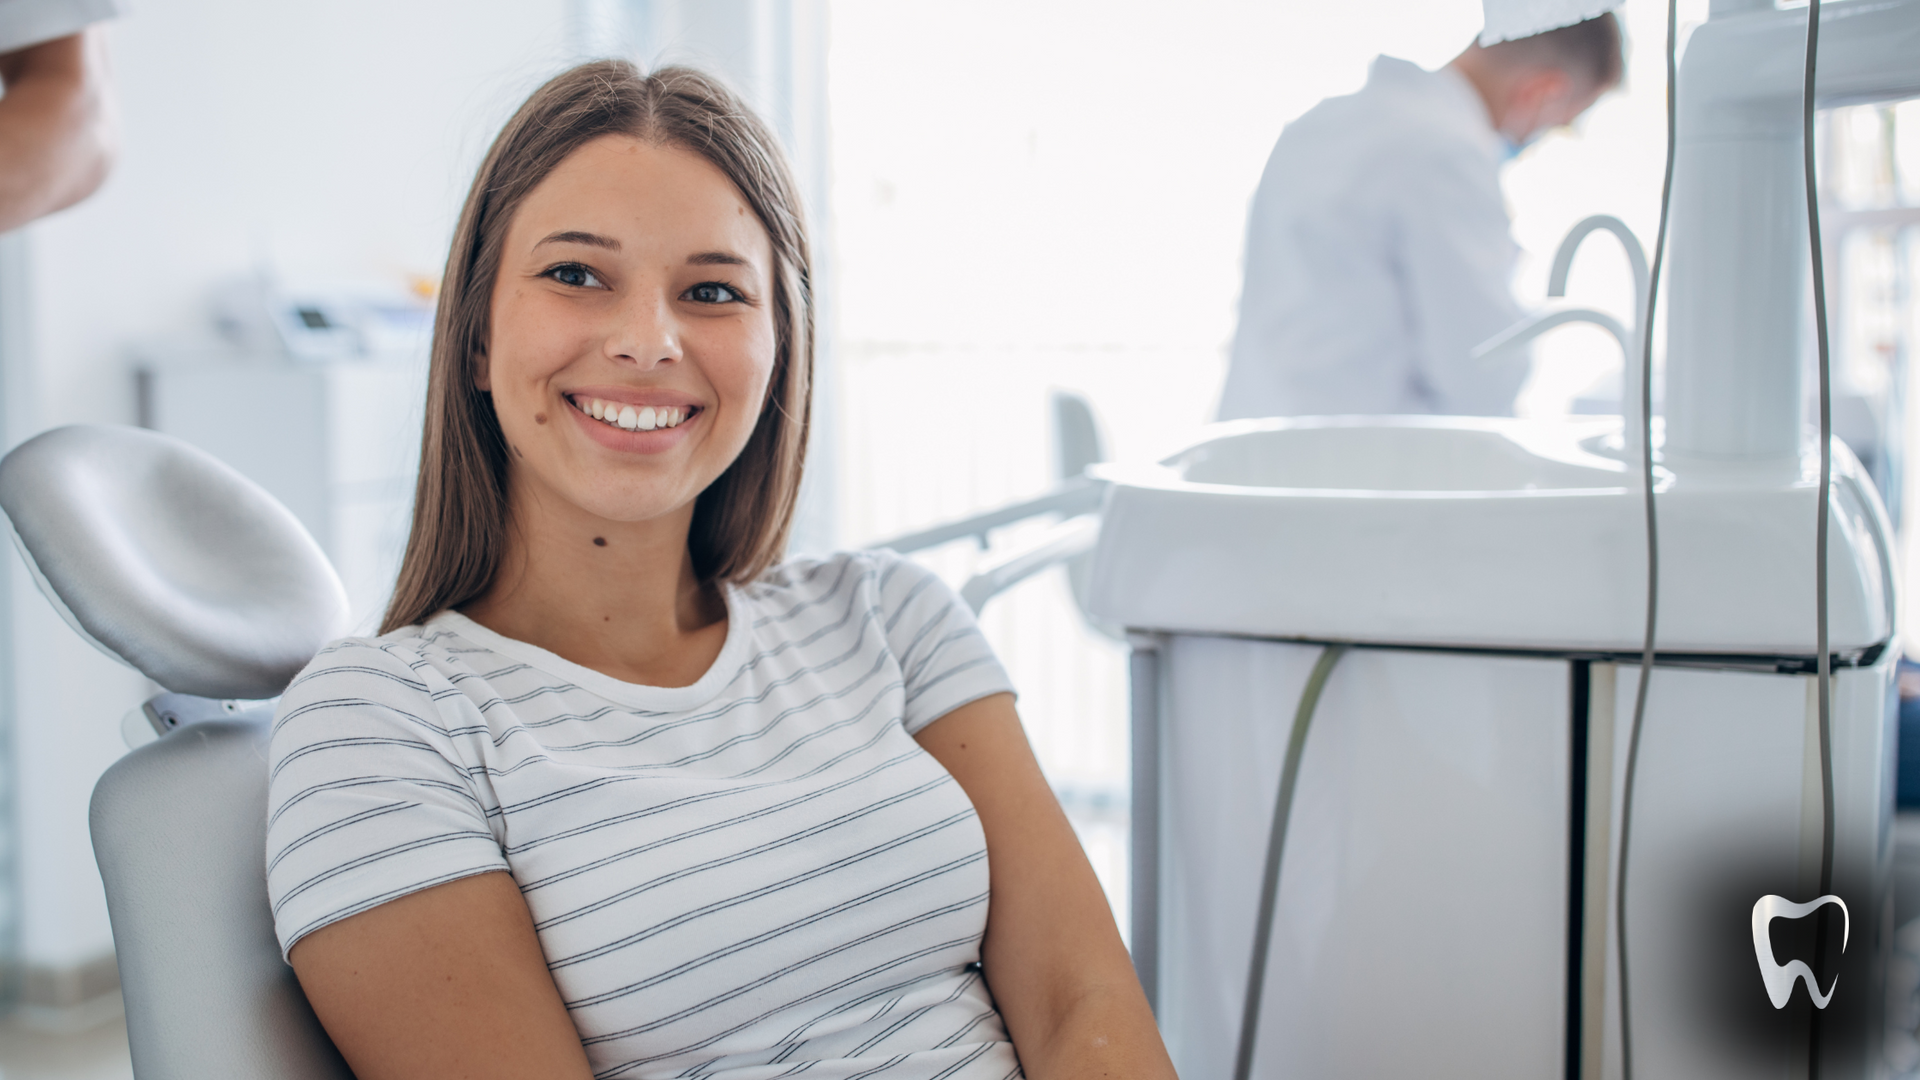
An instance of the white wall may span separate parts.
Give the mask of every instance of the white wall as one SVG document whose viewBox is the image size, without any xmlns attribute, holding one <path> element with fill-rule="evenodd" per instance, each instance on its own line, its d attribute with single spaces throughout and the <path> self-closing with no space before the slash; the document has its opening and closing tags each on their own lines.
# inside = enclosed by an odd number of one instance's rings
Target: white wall
<svg viewBox="0 0 1920 1080">
<path fill-rule="evenodd" d="M 569 0 L 334 0 L 320 5 L 253 0 L 146 0 L 109 31 L 124 138 L 121 159 L 108 185 L 89 203 L 31 227 L 26 238 L 29 331 L 8 375 L 10 440 L 70 421 L 134 421 L 130 350 L 143 341 L 203 331 L 208 294 L 217 282 L 266 264 L 290 279 L 438 276 L 452 220 L 479 156 L 505 116 L 539 81 L 573 59 L 575 5 Z M 62 625 L 25 580 L 14 560 L 12 688 L 18 780 L 23 959 L 30 965 L 62 967 L 94 958 L 111 948 L 104 906 L 86 832 L 86 805 L 94 778 L 121 753 L 117 719 L 150 691 L 141 678 L 95 653 Z"/>
</svg>

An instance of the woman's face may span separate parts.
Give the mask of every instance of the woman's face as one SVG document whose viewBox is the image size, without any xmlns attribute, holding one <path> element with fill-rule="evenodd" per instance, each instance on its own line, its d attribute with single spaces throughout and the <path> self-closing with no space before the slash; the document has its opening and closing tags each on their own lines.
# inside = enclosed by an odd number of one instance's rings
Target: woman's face
<svg viewBox="0 0 1920 1080">
<path fill-rule="evenodd" d="M 771 308 L 771 246 L 765 230 L 732 183 L 713 165 L 692 152 L 621 136 L 606 136 L 578 148 L 524 198 L 508 227 L 493 295 L 488 347 L 475 383 L 489 393 L 512 456 L 511 491 L 521 513 L 526 499 L 612 522 L 636 522 L 681 512 L 735 460 L 756 426 L 775 359 L 776 343 Z"/>
</svg>

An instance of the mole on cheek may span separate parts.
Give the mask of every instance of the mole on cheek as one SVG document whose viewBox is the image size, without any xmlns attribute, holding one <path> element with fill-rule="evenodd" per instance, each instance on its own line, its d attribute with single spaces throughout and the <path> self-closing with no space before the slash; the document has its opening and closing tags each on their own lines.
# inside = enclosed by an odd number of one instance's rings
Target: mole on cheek
<svg viewBox="0 0 1920 1080">
<path fill-rule="evenodd" d="M 535 413 L 535 420 L 537 424 L 544 425 L 549 421 L 547 415 L 543 412 Z"/>
<path fill-rule="evenodd" d="M 594 545 L 600 547 L 604 547 L 608 544 L 604 537 L 595 537 L 593 540 Z"/>
</svg>

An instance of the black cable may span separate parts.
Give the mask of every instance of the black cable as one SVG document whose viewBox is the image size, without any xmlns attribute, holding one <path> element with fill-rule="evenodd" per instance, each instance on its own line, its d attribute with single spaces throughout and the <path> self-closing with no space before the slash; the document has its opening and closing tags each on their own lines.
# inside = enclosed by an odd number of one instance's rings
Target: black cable
<svg viewBox="0 0 1920 1080">
<path fill-rule="evenodd" d="M 1271 821 L 1246 992 L 1234 1074 L 1235 1080 L 1249 1080 L 1257 1038 L 1260 1006 L 1264 987 L 1287 827 L 1300 763 L 1309 726 L 1329 675 L 1349 648 L 1346 644 L 1326 645 L 1311 671 L 1296 707 Z"/>
<path fill-rule="evenodd" d="M 1642 325 L 1640 462 L 1643 493 L 1647 564 L 1644 638 L 1623 785 L 1615 909 L 1620 1023 L 1622 1052 L 1622 1080 L 1632 1080 L 1632 1054 L 1626 905 L 1632 806 L 1641 737 L 1655 655 L 1659 568 L 1652 425 L 1652 355 L 1654 314 L 1667 241 L 1676 147 L 1677 0 L 1669 0 L 1667 13 L 1666 68 L 1666 152 L 1659 219 Z"/>
<path fill-rule="evenodd" d="M 1819 896 L 1832 894 L 1835 815 L 1831 736 L 1831 662 L 1828 616 L 1828 553 L 1831 486 L 1831 374 L 1815 142 L 1815 91 L 1821 0 L 1809 0 L 1802 95 L 1802 124 L 1804 183 L 1808 215 L 1817 352 L 1820 473 L 1816 515 L 1816 688 L 1823 817 Z M 1809 1080 L 1818 1080 L 1822 1010 L 1812 1010 L 1808 1073 Z M 1827 910 L 1823 907 L 1818 920 L 1820 933 L 1816 947 L 1816 967 L 1825 967 Z"/>
</svg>

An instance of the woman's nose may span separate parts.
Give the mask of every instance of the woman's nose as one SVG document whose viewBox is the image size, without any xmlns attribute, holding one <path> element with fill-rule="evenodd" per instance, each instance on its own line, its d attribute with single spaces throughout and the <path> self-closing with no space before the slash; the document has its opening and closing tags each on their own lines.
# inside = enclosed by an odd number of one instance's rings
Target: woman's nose
<svg viewBox="0 0 1920 1080">
<path fill-rule="evenodd" d="M 611 328 L 605 343 L 606 355 L 617 362 L 636 365 L 640 370 L 649 370 L 661 364 L 680 360 L 683 355 L 679 329 L 670 304 L 660 299 L 635 301 L 622 307 L 616 324 Z"/>
</svg>

